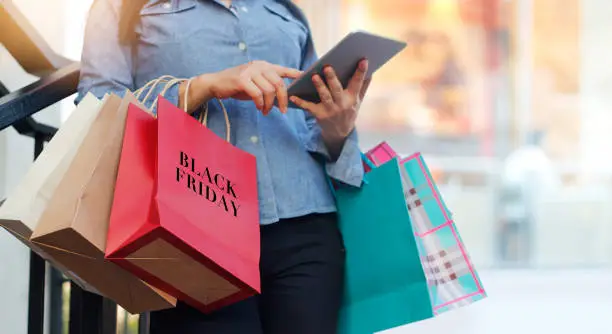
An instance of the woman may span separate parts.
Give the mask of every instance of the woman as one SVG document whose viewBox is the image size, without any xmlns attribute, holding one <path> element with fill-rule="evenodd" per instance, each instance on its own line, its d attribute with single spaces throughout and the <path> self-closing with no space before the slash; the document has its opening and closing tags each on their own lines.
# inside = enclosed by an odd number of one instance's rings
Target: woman
<svg viewBox="0 0 612 334">
<path fill-rule="evenodd" d="M 354 125 L 360 103 L 367 87 L 367 60 L 361 62 L 347 89 L 343 89 L 331 68 L 325 70 L 325 82 L 319 75 L 312 78 L 323 102 L 317 104 L 290 98 L 299 108 L 290 108 L 284 79 L 294 79 L 316 59 L 309 28 L 301 11 L 289 1 L 273 0 L 168 0 L 164 1 L 120 0 L 96 0 L 90 12 L 82 58 L 82 69 L 78 101 L 89 91 L 100 97 L 109 91 L 120 95 L 127 89 L 134 90 L 163 75 L 193 79 L 188 92 L 184 83 L 169 90 L 165 97 L 179 106 L 188 93 L 188 106 L 201 106 L 214 97 L 223 99 L 229 111 L 234 145 L 255 155 L 257 159 L 261 230 L 261 258 L 262 294 L 210 314 L 202 314 L 181 303 L 175 309 L 152 313 L 151 318 L 151 334 L 221 333 L 258 334 L 318 334 L 335 333 L 342 291 L 344 257 L 343 242 L 338 230 L 334 199 L 328 186 L 327 176 L 350 186 L 360 186 L 363 173 Z M 217 103 L 210 103 L 209 128 L 223 136 L 224 122 Z M 198 112 L 198 107 L 188 111 Z M 276 99 L 279 107 L 273 107 Z"/>
</svg>

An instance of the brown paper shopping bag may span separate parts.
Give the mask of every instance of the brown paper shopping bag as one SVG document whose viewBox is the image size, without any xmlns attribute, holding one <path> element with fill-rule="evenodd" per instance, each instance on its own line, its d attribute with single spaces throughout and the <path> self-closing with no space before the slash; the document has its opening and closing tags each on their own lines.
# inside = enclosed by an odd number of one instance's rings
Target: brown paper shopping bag
<svg viewBox="0 0 612 334">
<path fill-rule="evenodd" d="M 176 304 L 176 299 L 150 286 L 116 265 L 104 259 L 109 218 L 111 209 L 126 117 L 129 103 L 138 103 L 131 93 L 127 93 L 123 100 L 112 94 L 100 111 L 72 161 L 68 163 L 67 172 L 59 178 L 59 185 L 50 196 L 49 203 L 33 233 L 31 240 L 45 248 L 53 260 L 68 270 L 69 274 L 96 288 L 98 293 L 114 301 L 132 314 L 148 311 L 170 308 Z"/>
<path fill-rule="evenodd" d="M 37 224 L 42 213 L 48 205 L 48 194 L 54 192 L 60 178 L 66 171 L 67 165 L 74 157 L 77 150 L 106 100 L 101 101 L 91 94 L 87 94 L 70 116 L 60 127 L 56 134 L 47 145 L 20 182 L 0 208 L 0 225 L 13 235 L 46 260 L 51 262 L 60 270 L 65 271 L 61 265 L 54 263 L 43 247 L 31 242 L 30 237 Z M 66 274 L 84 289 L 92 292 L 96 290 L 75 277 Z"/>
</svg>

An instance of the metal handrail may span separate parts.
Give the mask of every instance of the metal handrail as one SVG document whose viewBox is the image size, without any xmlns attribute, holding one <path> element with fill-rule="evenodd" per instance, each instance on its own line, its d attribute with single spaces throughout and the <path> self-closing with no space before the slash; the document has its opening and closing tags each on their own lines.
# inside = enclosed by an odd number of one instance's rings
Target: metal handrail
<svg viewBox="0 0 612 334">
<path fill-rule="evenodd" d="M 73 63 L 63 68 L 57 70 L 43 77 L 39 80 L 21 89 L 0 98 L 0 131 L 15 124 L 17 122 L 28 117 L 49 106 L 75 93 L 79 77 L 80 67 L 80 63 Z"/>
</svg>

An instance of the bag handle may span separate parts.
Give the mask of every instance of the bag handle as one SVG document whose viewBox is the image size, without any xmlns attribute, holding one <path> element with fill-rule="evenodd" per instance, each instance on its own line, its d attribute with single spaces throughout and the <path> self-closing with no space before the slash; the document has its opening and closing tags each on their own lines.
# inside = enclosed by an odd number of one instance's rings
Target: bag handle
<svg viewBox="0 0 612 334">
<path fill-rule="evenodd" d="M 152 110 L 157 103 L 158 97 L 154 99 L 151 105 L 147 108 L 146 103 L 151 97 L 153 93 L 159 84 L 165 83 L 159 95 L 164 96 L 170 88 L 181 83 L 186 82 L 186 87 L 183 101 L 184 111 L 188 112 L 188 100 L 191 84 L 194 78 L 187 79 L 174 77 L 169 75 L 165 75 L 150 81 L 134 92 L 136 98 L 142 102 L 148 110 Z M 231 126 L 228 112 L 223 102 L 218 98 L 216 98 L 222 109 L 224 115 L 226 127 L 226 141 L 231 143 Z M 203 126 L 207 127 L 208 113 L 208 100 L 204 106 L 204 110 L 197 119 Z M 149 90 L 146 95 L 141 99 L 142 94 L 148 88 Z"/>
<path fill-rule="evenodd" d="M 174 79 L 174 77 L 167 75 L 165 75 L 150 81 L 140 88 L 135 91 L 134 92 L 135 97 L 143 103 L 147 101 L 157 85 L 162 82 L 167 82 L 172 79 Z M 144 92 L 145 88 L 151 88 L 148 93 L 143 100 L 141 97 Z"/>
<path fill-rule="evenodd" d="M 144 105 L 149 100 L 156 88 L 158 84 L 162 83 L 166 84 L 159 94 L 154 99 L 150 106 L 145 106 L 148 110 L 152 110 L 157 103 L 159 95 L 164 96 L 170 88 L 174 86 L 179 83 L 186 81 L 186 79 L 181 79 L 166 75 L 165 75 L 151 81 L 141 88 L 136 96 Z M 140 97 L 146 88 L 150 88 L 147 94 L 144 98 L 140 99 Z"/>
<path fill-rule="evenodd" d="M 230 143 L 231 135 L 231 126 L 228 112 L 220 98 L 216 98 L 222 109 L 224 115 L 226 128 L 226 141 Z M 185 112 L 189 111 L 188 106 L 188 97 L 191 85 L 193 78 L 187 80 L 183 103 Z M 203 126 L 207 127 L 208 113 L 208 106 L 209 100 L 205 104 L 203 112 L 199 116 L 198 120 Z"/>
</svg>

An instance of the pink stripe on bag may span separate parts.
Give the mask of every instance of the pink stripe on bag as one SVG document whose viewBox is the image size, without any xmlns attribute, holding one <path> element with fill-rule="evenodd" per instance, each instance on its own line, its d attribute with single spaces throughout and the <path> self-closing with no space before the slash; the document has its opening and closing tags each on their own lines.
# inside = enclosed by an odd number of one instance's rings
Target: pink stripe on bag
<svg viewBox="0 0 612 334">
<path fill-rule="evenodd" d="M 434 312 L 439 309 L 444 307 L 455 303 L 465 299 L 470 298 L 474 296 L 482 294 L 485 291 L 477 291 L 463 296 L 447 302 L 445 303 L 434 307 Z"/>
<path fill-rule="evenodd" d="M 383 149 L 388 155 L 388 156 L 392 158 L 397 156 L 397 153 L 392 149 L 391 148 L 385 141 L 383 144 L 382 142 L 381 149 Z"/>
<path fill-rule="evenodd" d="M 365 154 L 369 159 L 373 161 L 376 166 L 379 166 L 389 161 L 397 156 L 397 153 L 391 148 L 387 142 L 382 142 L 372 149 Z"/>
<path fill-rule="evenodd" d="M 445 223 L 427 231 L 421 234 L 415 233 L 416 236 L 420 237 L 424 237 L 441 229 L 445 227 L 452 226 L 453 221 L 451 220 Z"/>
<path fill-rule="evenodd" d="M 417 159 L 417 158 L 421 157 L 421 152 L 417 152 L 402 161 L 402 165 L 410 160 L 416 159 L 419 164 L 421 170 L 426 179 L 429 186 L 435 199 L 447 222 L 451 221 L 447 214 L 446 210 L 439 197 L 438 193 L 433 185 L 433 182 L 429 176 L 429 174 L 423 164 L 422 159 Z M 467 264 L 470 272 L 476 284 L 479 291 L 483 291 L 483 290 L 477 277 L 476 276 L 474 269 L 459 238 L 456 233 L 455 228 L 451 225 L 450 227 L 456 242 L 460 249 L 463 257 Z M 444 304 L 448 306 L 448 303 Z"/>
<path fill-rule="evenodd" d="M 401 161 L 400 163 L 402 164 L 409 161 L 410 160 L 412 160 L 419 157 L 421 155 L 420 152 L 417 152 L 413 154 L 402 160 Z"/>
</svg>

